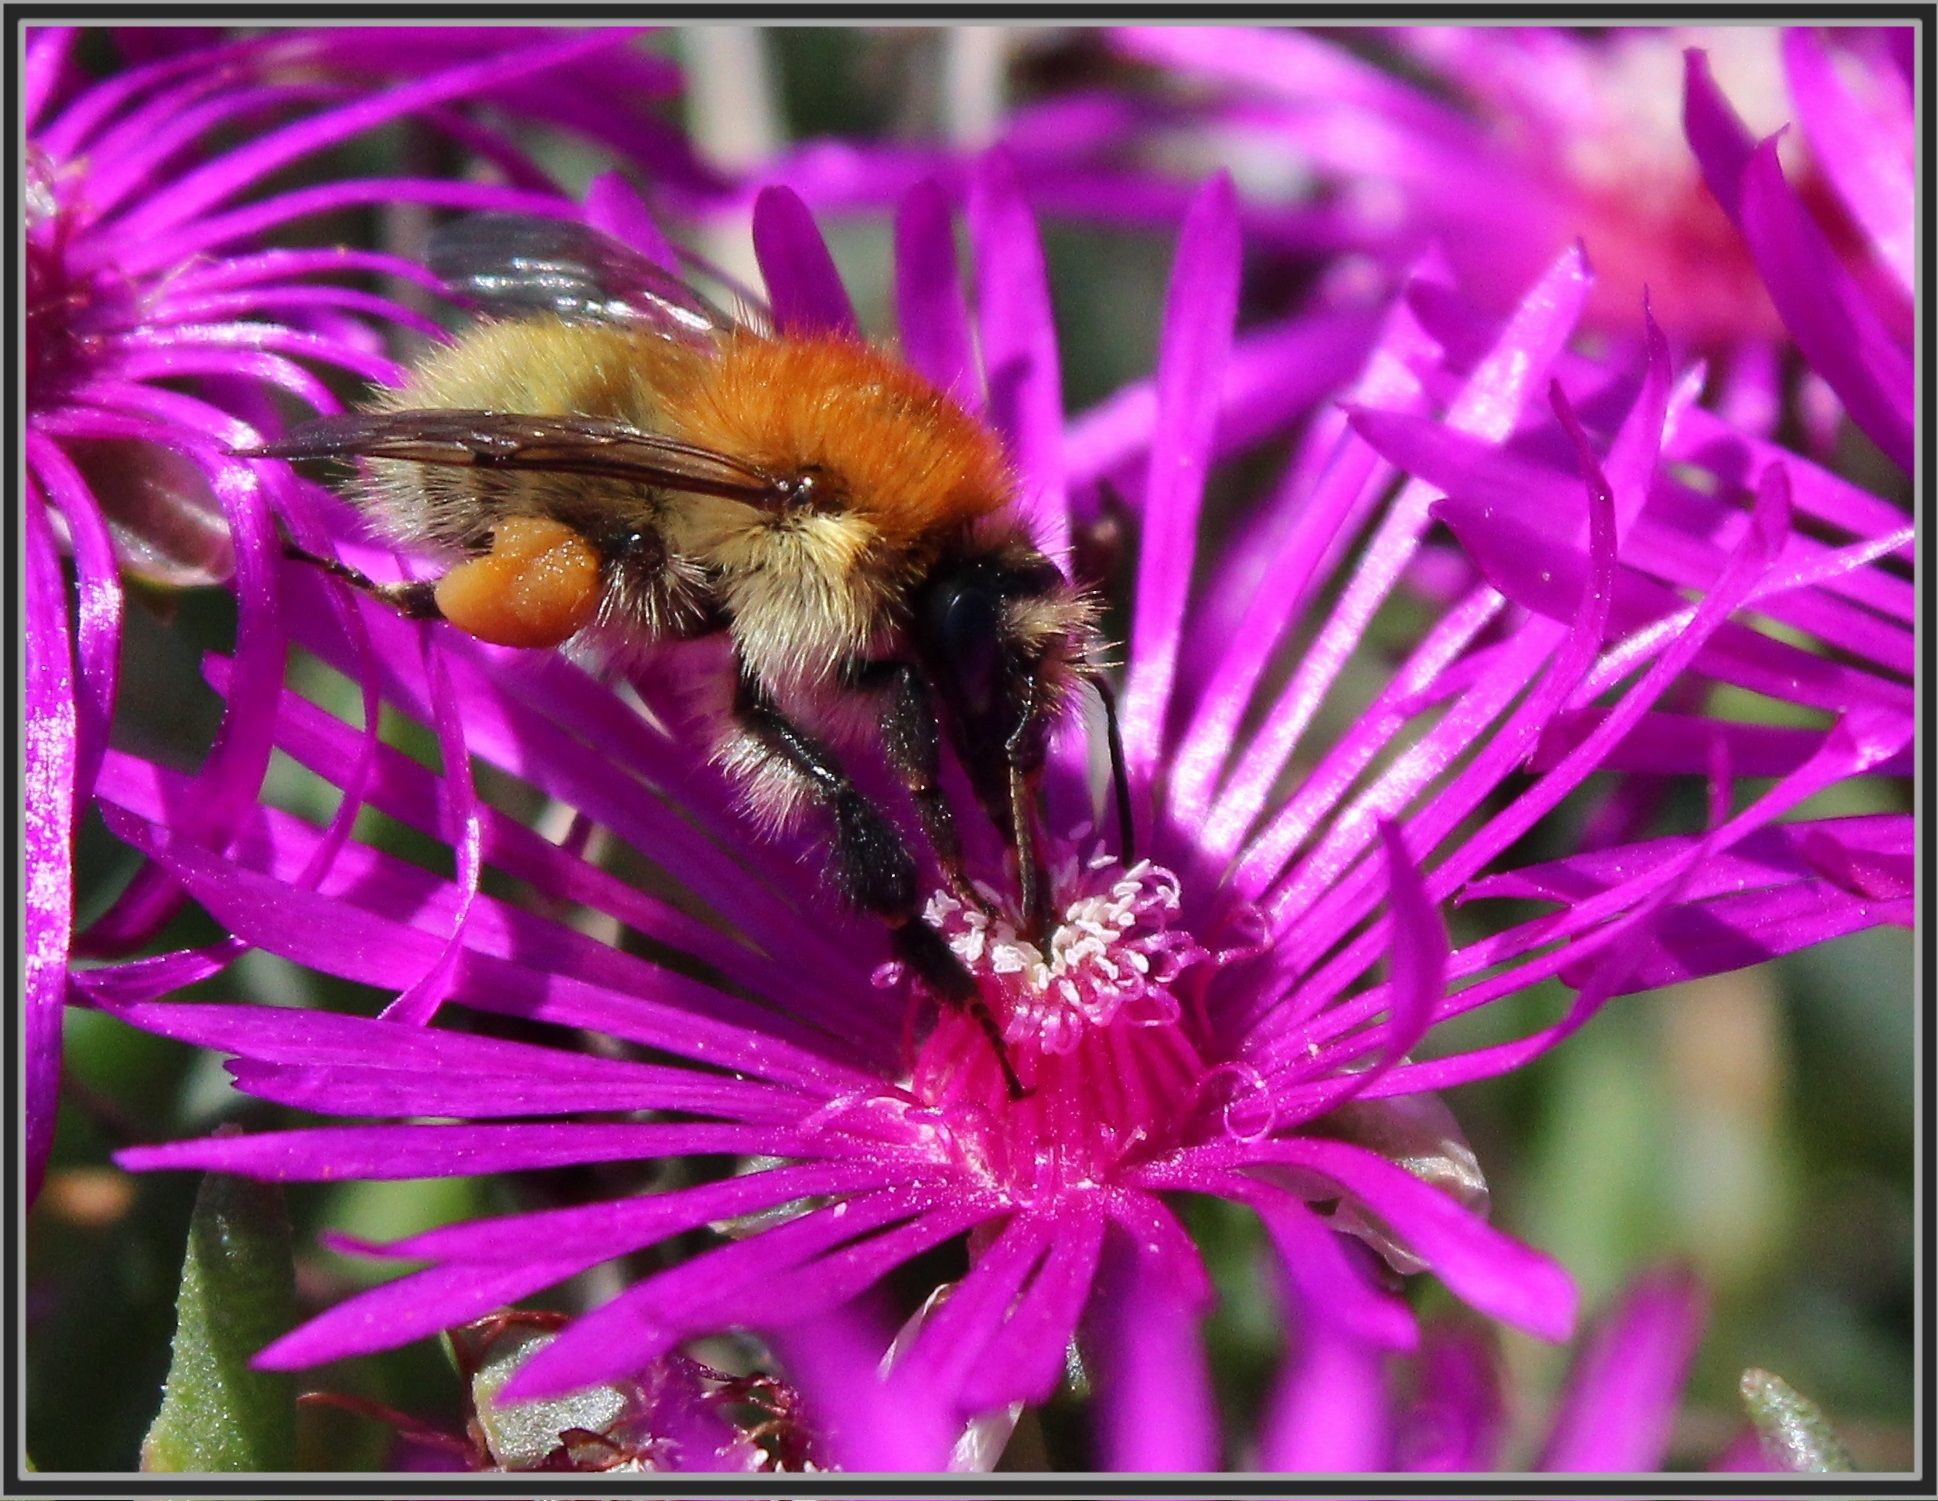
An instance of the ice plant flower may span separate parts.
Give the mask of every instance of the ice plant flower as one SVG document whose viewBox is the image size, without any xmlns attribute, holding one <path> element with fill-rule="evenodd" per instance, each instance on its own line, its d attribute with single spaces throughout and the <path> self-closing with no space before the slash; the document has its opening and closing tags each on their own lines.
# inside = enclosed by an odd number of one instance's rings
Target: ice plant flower
<svg viewBox="0 0 1938 1501">
<path fill-rule="evenodd" d="M 227 449 L 277 425 L 279 398 L 329 412 L 338 403 L 315 366 L 380 381 L 398 369 L 382 350 L 387 329 L 437 330 L 420 310 L 345 280 L 374 274 L 435 286 L 421 266 L 397 255 L 332 247 L 269 248 L 284 228 L 330 210 L 403 202 L 562 213 L 565 203 L 538 170 L 459 107 L 483 95 L 545 107 L 579 67 L 632 70 L 607 58 L 624 34 L 452 30 L 415 49 L 396 46 L 393 32 L 292 31 L 183 49 L 96 81 L 81 78 L 72 57 L 80 32 L 64 27 L 29 34 L 24 70 L 27 651 L 27 1131 L 30 1198 L 51 1139 L 72 922 L 71 835 L 90 804 L 114 713 L 126 575 L 169 586 L 231 582 L 240 612 L 236 667 L 247 687 L 232 703 L 196 788 L 198 836 L 220 845 L 255 792 L 271 748 L 266 715 L 287 649 L 274 567 L 279 545 L 272 514 L 300 537 L 319 525 L 315 492 L 227 457 Z M 383 177 L 264 192 L 277 172 L 401 119 L 423 122 L 498 169 L 509 185 Z M 175 904 L 173 883 L 146 872 L 91 929 L 89 943 L 111 953 L 141 940 Z M 371 74 L 396 73 L 407 81 L 372 90 Z M 63 580 L 62 552 L 72 556 L 74 601 Z M 238 126 L 257 133 L 222 145 Z"/>
<path fill-rule="evenodd" d="M 314 1180 L 512 1173 L 570 1163 L 711 1159 L 724 1174 L 629 1197 L 441 1226 L 364 1252 L 420 1265 L 293 1330 L 259 1358 L 289 1368 L 390 1347 L 458 1324 L 617 1257 L 711 1231 L 715 1239 L 579 1315 L 505 1387 L 511 1401 L 622 1379 L 717 1329 L 761 1331 L 810 1397 L 832 1360 L 826 1340 L 786 1337 L 932 1248 L 957 1246 L 967 1267 L 890 1360 L 861 1342 L 853 1405 L 884 1416 L 844 1462 L 939 1468 L 971 1419 L 1052 1394 L 1076 1338 L 1093 1382 L 1102 1467 L 1197 1471 L 1220 1461 L 1198 1325 L 1211 1285 L 1175 1203 L 1210 1194 L 1257 1212 L 1294 1287 L 1342 1331 L 1385 1350 L 1416 1345 L 1416 1320 L 1373 1269 L 1431 1273 L 1475 1309 L 1552 1340 L 1571 1333 L 1575 1293 L 1558 1265 L 1484 1222 L 1484 1182 L 1435 1090 L 1526 1064 L 1617 994 L 1731 967 L 1909 912 L 1909 822 L 1790 818 L 1815 791 L 1900 767 L 1910 736 L 1908 583 L 1879 560 L 1909 542 L 1883 503 L 1707 416 L 1652 326 L 1637 361 L 1608 367 L 1567 351 L 1593 281 L 1579 253 L 1564 252 L 1504 322 L 1473 311 L 1429 260 L 1374 325 L 1324 304 L 1234 341 L 1240 238 L 1230 185 L 1214 180 L 1184 215 L 1153 380 L 1066 425 L 1042 251 L 1012 163 L 993 153 L 974 168 L 967 209 L 977 297 L 965 305 L 944 192 L 918 185 L 896 216 L 896 303 L 906 357 L 1006 439 L 1038 541 L 1081 557 L 1108 479 L 1138 531 L 1121 718 L 1137 844 L 1126 850 L 1092 795 L 1092 734 L 1073 722 L 1052 749 L 1045 824 L 1056 924 L 1043 943 L 938 895 L 927 914 L 978 979 L 1029 1095 L 1012 1099 L 982 1028 L 911 993 L 876 926 L 831 911 L 815 890 L 820 836 L 755 840 L 692 727 L 692 683 L 713 643 L 669 650 L 611 684 L 560 655 L 508 651 L 359 605 L 376 650 L 359 659 L 313 570 L 283 569 L 295 640 L 440 734 L 439 774 L 287 691 L 261 706 L 290 757 L 394 818 L 451 844 L 451 876 L 349 839 L 311 873 L 328 832 L 278 807 L 252 806 L 226 849 L 180 826 L 181 776 L 111 752 L 99 792 L 112 829 L 161 865 L 242 942 L 397 995 L 385 1016 L 99 997 L 132 1025 L 225 1051 L 242 1092 L 326 1115 L 377 1119 L 127 1150 L 123 1164 Z M 1507 858 L 1585 780 L 1614 765 L 1683 773 L 1711 788 L 1706 824 L 1665 833 L 1607 823 L 1595 848 L 1529 867 Z M 1436 613 L 1370 702 L 1340 703 L 1341 676 L 1440 516 L 1484 571 Z M 808 211 L 778 188 L 757 200 L 752 234 L 780 326 L 853 329 L 850 303 Z M 1279 485 L 1193 591 L 1206 474 L 1285 409 L 1343 392 L 1307 424 Z M 1577 995 L 1558 1021 L 1512 1043 L 1424 1058 L 1438 1023 L 1560 975 Z M 573 834 L 555 845 L 492 803 L 469 770 L 472 757 L 574 811 Z M 1704 714 L 1711 683 L 1822 711 L 1821 723 L 1769 730 Z M 655 252 L 663 244 L 636 204 L 610 193 L 587 210 L 594 222 Z M 661 878 L 626 884 L 584 857 L 593 830 L 629 845 Z M 992 834 L 966 818 L 970 864 L 995 893 L 1010 887 Z M 1762 628 L 1765 615 L 1858 657 L 1832 661 Z M 575 908 L 631 930 L 622 946 L 560 920 Z M 1484 932 L 1455 948 L 1442 913 L 1459 899 Z M 1853 541 L 1792 535 L 1792 502 Z M 1474 485 L 1402 477 L 1455 463 Z M 513 1020 L 515 1037 L 466 1030 L 476 1015 Z M 249 692 L 232 663 L 214 662 L 218 691 Z M 379 549 L 344 547 L 359 567 L 395 567 Z"/>
<path fill-rule="evenodd" d="M 1234 164 L 1259 210 L 1277 206 L 1292 249 L 1304 214 L 1305 250 L 1322 256 L 1357 250 L 1396 274 L 1430 242 L 1444 247 L 1467 290 L 1491 309 L 1510 305 L 1565 245 L 1583 240 L 1599 271 L 1585 320 L 1604 331 L 1627 331 L 1645 285 L 1669 334 L 1709 350 L 1745 350 L 1761 362 L 1782 325 L 1723 209 L 1731 204 L 1686 148 L 1681 120 L 1683 49 L 1704 47 L 1723 87 L 1760 137 L 1804 116 L 1804 139 L 1785 142 L 1793 179 L 1809 199 L 1837 198 L 1871 235 L 1882 237 L 1908 313 L 1911 162 L 1910 29 L 1732 27 L 1705 32 L 1619 26 L 1591 33 L 1561 28 L 1432 26 L 1382 31 L 1422 81 L 1375 63 L 1335 38 L 1296 28 L 1136 27 L 1111 32 L 1116 54 L 1155 67 L 1156 100 L 1127 94 L 1119 129 L 1088 149 L 1093 171 L 1121 175 L 1128 159 L 1141 161 L 1146 182 L 1195 160 Z M 1840 234 L 1834 261 L 1862 260 Z M 1060 175 L 1080 175 L 1081 161 L 1064 159 Z"/>
</svg>

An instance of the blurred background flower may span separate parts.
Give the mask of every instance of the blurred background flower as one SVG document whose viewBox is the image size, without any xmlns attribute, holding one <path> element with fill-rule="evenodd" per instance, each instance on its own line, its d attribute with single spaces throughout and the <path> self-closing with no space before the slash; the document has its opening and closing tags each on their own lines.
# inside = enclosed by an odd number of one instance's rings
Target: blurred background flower
<svg viewBox="0 0 1938 1501">
<path fill-rule="evenodd" d="M 237 41 L 138 29 L 144 57 L 97 79 L 75 53 L 102 48 L 108 33 L 56 27 L 30 32 L 25 68 L 26 402 L 29 735 L 36 747 L 28 792 L 27 1109 L 30 1198 L 49 1150 L 73 904 L 68 862 L 77 815 L 86 813 L 116 708 L 127 581 L 144 590 L 233 585 L 238 670 L 263 693 L 280 680 L 286 643 L 271 561 L 280 550 L 275 517 L 296 536 L 315 535 L 317 501 L 274 475 L 269 483 L 225 451 L 281 424 L 280 398 L 325 413 L 342 404 L 312 365 L 379 382 L 397 378 L 385 330 L 437 334 L 437 325 L 398 293 L 436 285 L 418 263 L 381 249 L 350 248 L 345 212 L 406 203 L 558 213 L 561 203 L 545 175 L 501 134 L 506 106 L 545 108 L 564 91 L 622 83 L 664 94 L 677 76 L 669 65 L 621 51 L 624 34 L 452 29 L 414 38 L 385 30 L 276 32 Z M 246 705 L 216 726 L 194 800 L 198 835 L 220 845 L 260 783 L 271 748 Z M 451 178 L 345 177 L 342 150 L 402 121 L 424 127 L 450 151 Z M 79 938 L 83 951 L 120 953 L 149 939 L 180 905 L 176 887 L 151 875 L 139 878 Z M 277 174 L 335 156 L 319 183 L 287 188 Z M 70 637 L 68 595 L 58 582 L 58 552 L 71 556 L 78 615 Z M 507 181 L 503 187 L 464 183 L 464 164 L 483 158 Z M 333 215 L 306 247 L 280 243 L 284 229 Z M 386 291 L 365 290 L 346 278 L 388 277 Z M 464 113 L 482 94 L 489 125 Z M 625 122 L 622 110 L 601 118 L 608 135 Z M 370 87 L 387 73 L 409 80 L 390 89 Z"/>
<path fill-rule="evenodd" d="M 1040 519 L 1102 575 L 1127 544 L 1146 562 L 1117 598 L 1131 643 L 1133 754 L 1152 852 L 1178 870 L 1180 917 L 1167 919 L 1162 886 L 1143 886 L 1127 914 L 1202 937 L 1261 912 L 1275 949 L 1266 957 L 1226 955 L 1230 975 L 1168 941 L 1145 951 L 1177 966 L 1124 1022 L 1219 1040 L 1193 1097 L 1214 1104 L 1211 1135 L 1244 1142 L 1310 1118 L 1340 1135 L 1352 1096 L 1426 1089 L 1509 1070 L 1570 1032 L 1614 992 L 1735 970 L 1706 1000 L 1607 1012 L 1554 1060 L 1455 1097 L 1474 1148 L 1430 1120 L 1409 1141 L 1376 1112 L 1358 1130 L 1365 1148 L 1418 1154 L 1457 1182 L 1477 1155 L 1506 1217 L 1528 1240 L 1560 1251 L 1594 1297 L 1606 1296 L 1638 1256 L 1701 1249 L 1740 1332 L 1717 1342 L 1722 1361 L 1784 1340 L 1824 1350 L 1808 1297 L 1770 1305 L 1772 1286 L 1808 1289 L 1847 1332 L 1845 1384 L 1870 1411 L 1900 1412 L 1909 1360 L 1885 1293 L 1862 1314 L 1842 1234 L 1796 1250 L 1792 1197 L 1820 1171 L 1817 1126 L 1785 1099 L 1781 1023 L 1765 971 L 1741 966 L 1909 913 L 1908 809 L 1898 726 L 1909 719 L 1909 531 L 1900 481 L 1841 448 L 1820 400 L 1808 428 L 1781 426 L 1798 409 L 1781 379 L 1711 387 L 1687 343 L 1708 333 L 1671 325 L 1671 340 L 1647 333 L 1639 293 L 1607 313 L 1578 258 L 1553 259 L 1537 291 L 1503 324 L 1498 309 L 1439 261 L 1414 259 L 1418 237 L 1381 239 L 1404 297 L 1349 273 L 1288 281 L 1279 267 L 1310 208 L 1295 203 L 1206 208 L 1184 242 L 1154 381 L 1127 386 L 1066 426 L 1065 404 L 1082 404 L 1142 370 L 1158 321 L 1125 318 L 1140 275 L 1155 308 L 1164 264 L 1127 251 L 1123 227 L 1049 230 L 1045 248 L 1061 326 L 1056 337 L 1018 195 L 1053 213 L 1108 201 L 1080 154 L 1059 178 L 1057 132 L 1019 127 L 1035 108 L 1057 110 L 1064 83 L 1005 114 L 1004 89 L 1032 87 L 969 32 L 933 38 L 949 62 L 944 132 L 915 121 L 910 155 L 894 160 L 866 140 L 818 145 L 761 167 L 761 151 L 708 138 L 740 88 L 747 110 L 791 131 L 860 130 L 863 95 L 833 85 L 911 43 L 895 34 L 827 39 L 750 32 L 695 111 L 696 153 L 666 132 L 615 123 L 607 136 L 558 115 L 569 90 L 522 102 L 631 152 L 656 209 L 697 214 L 717 260 L 735 253 L 736 217 L 771 174 L 815 200 L 811 166 L 839 164 L 858 187 L 849 206 L 901 204 L 890 255 L 888 226 L 857 217 L 834 243 L 865 323 L 893 300 L 906 349 L 943 381 L 973 394 L 974 353 L 1024 378 L 991 392 L 992 419 L 1035 480 Z M 130 929 L 149 960 L 82 970 L 90 994 L 133 1019 L 240 1054 L 236 1081 L 261 1097 L 348 1114 L 494 1116 L 654 1104 L 709 1114 L 727 1097 L 684 1072 L 628 1060 L 629 1049 L 556 1032 L 516 1034 L 524 1049 L 468 1038 L 456 1008 L 399 1049 L 396 1024 L 329 1018 L 380 997 L 479 1004 L 479 964 L 543 952 L 550 980 L 504 972 L 498 1008 L 611 1032 L 692 1056 L 697 1047 L 798 1092 L 810 1075 L 832 1080 L 830 1031 L 866 1062 L 852 1080 L 868 1094 L 896 1052 L 901 1010 L 868 983 L 873 931 L 857 930 L 849 952 L 830 951 L 826 914 L 790 891 L 786 851 L 744 844 L 717 788 L 657 724 L 677 723 L 676 672 L 633 685 L 657 721 L 550 664 L 442 641 L 433 650 L 412 626 L 343 610 L 340 597 L 305 571 L 264 556 L 265 574 L 299 603 L 287 625 L 306 655 L 291 686 L 212 659 L 207 671 L 230 717 L 255 715 L 254 745 L 292 757 L 256 803 L 249 780 L 228 824 L 198 828 L 196 791 L 160 763 L 194 759 L 199 730 L 125 708 L 105 763 L 120 810 L 116 831 L 160 858 L 157 889 L 169 894 L 157 921 Z M 394 1239 L 478 1212 L 520 1214 L 652 1186 L 705 1191 L 724 1229 L 754 1191 L 687 1153 L 808 1155 L 862 1124 L 852 1103 L 814 1125 L 818 1140 L 777 1153 L 772 1109 L 750 1127 L 619 1125 L 347 1128 L 356 1137 L 315 1133 L 307 1166 L 380 1179 L 413 1170 L 450 1174 L 436 1193 L 377 1182 L 330 1190 L 299 1212 L 364 1239 Z M 1220 1297 L 1196 1355 L 1191 1297 L 1128 1332 L 1092 1331 L 1106 1367 L 1132 1372 L 1130 1388 L 1101 1389 L 1102 1450 L 1068 1416 L 1083 1383 L 1032 1372 L 1004 1379 L 1062 1394 L 1032 1419 L 1058 1462 L 1219 1459 L 1218 1413 L 1245 1407 L 1280 1352 L 1268 1309 L 1235 1269 L 1258 1264 L 1268 1232 L 1283 1253 L 1297 1216 L 1261 1220 L 1256 1182 L 1206 1160 L 1210 1196 L 1180 1202 Z M 126 1188 L 89 1174 L 130 1113 L 187 1127 L 219 1102 L 204 1073 L 77 1015 L 85 1119 L 65 1125 L 67 1173 L 38 1217 L 43 1248 L 137 1216 Z M 916 1062 L 917 1094 L 1012 1115 L 994 1133 L 1012 1151 L 1077 1129 L 1003 1111 L 985 1044 L 945 1018 Z M 1061 1317 L 1081 1307 L 1095 1246 L 976 1245 L 984 1292 L 1014 1274 Z M 1852 1042 L 1880 1019 L 1903 1024 L 1901 949 L 1881 948 L 1863 995 L 1840 983 L 1819 1002 L 1823 1050 L 1868 1078 L 1875 1066 L 1850 1056 Z M 889 1291 L 891 1307 L 960 1272 L 946 1204 L 924 1213 L 872 1271 L 914 1258 Z M 1753 258 L 1775 292 L 1798 272 L 1781 175 L 1718 129 L 1711 172 L 1735 165 L 1774 206 L 1777 251 Z M 62 1368 L 85 1342 L 50 1355 L 45 1330 L 82 1321 L 85 1266 L 42 1283 L 38 1413 L 59 1413 Z M 1065 1067 L 1112 1160 L 1126 1156 L 1109 1138 L 1147 1126 L 1166 1089 L 1139 1083 L 1114 1114 L 1094 1062 Z M 1900 1215 L 1908 1129 L 1877 1124 L 1847 1206 Z M 1396 1268 L 1414 1270 L 1419 1227 L 1385 1227 L 1349 1209 L 1333 1219 L 1378 1307 L 1376 1247 Z M 603 158 L 562 151 L 541 179 L 491 152 L 482 197 L 581 184 Z M 950 194 L 968 202 L 978 293 L 972 315 L 953 309 L 954 250 L 946 243 Z M 1144 1432 L 1137 1374 L 1198 1369 L 1197 1397 Z M 1865 389 L 1883 394 L 1888 422 L 1895 386 L 1888 350 L 1819 380 L 1858 414 Z M 1017 186 L 992 188 L 989 167 L 922 137 L 1006 131 Z M 682 830 L 623 791 L 643 778 L 694 809 L 719 809 L 711 835 Z M 972 1372 L 939 1334 L 901 1376 L 960 1392 Z M 423 1359 L 405 1353 L 338 1368 L 393 1395 L 423 1382 Z M 355 1260 L 307 1256 L 310 1307 L 368 1278 Z M 148 1160 L 268 1164 L 278 1139 L 167 1151 Z M 276 1014 L 147 1004 L 169 999 L 287 998 L 322 1010 Z M 784 978 L 708 925 L 707 913 L 732 910 L 744 938 L 795 959 Z M 1188 173 L 1142 201 L 1144 222 L 1165 228 L 1197 192 Z M 310 487 L 279 479 L 302 518 L 346 535 L 345 516 Z M 385 735 L 443 761 L 438 778 L 376 740 L 378 693 L 404 711 Z M 587 1273 L 566 1291 L 574 1304 L 595 1305 L 628 1285 L 624 1267 Z M 1644 1137 L 1668 1120 L 1695 1121 L 1695 1153 L 1651 1155 Z M 1871 1266 L 1876 1289 L 1903 1288 L 1906 1239 Z M 1083 1038 L 1119 1037 L 1091 994 L 1070 1055 L 1081 1059 Z M 42 617 L 60 587 L 59 532 L 42 548 Z M 651 1133 L 680 1156 L 644 1173 L 624 1166 Z M 1528 1346 L 1507 1344 L 1513 1376 L 1541 1382 L 1553 1373 Z M 1347 542 L 1380 522 L 1384 542 L 1349 576 Z M 127 1289 L 133 1240 L 92 1268 Z M 1241 300 L 1234 251 L 1217 250 L 1233 219 L 1250 256 Z M 68 58 L 49 66 L 49 99 L 81 87 Z M 1017 56 L 1046 63 L 1056 39 L 1015 36 Z M 1150 1287 L 1151 1268 L 1105 1268 L 1123 1291 Z M 815 280 L 791 295 L 830 299 L 838 316 L 850 292 Z M 1196 534 L 1218 576 L 1188 589 Z M 560 999 L 575 983 L 603 986 L 627 1002 Z M 1142 107 L 1093 139 L 1136 141 Z M 605 1132 L 606 1166 L 543 1166 L 586 1159 L 586 1143 Z M 792 1238 L 830 1216 L 811 1212 L 766 1230 Z M 42 1416 L 35 1431 L 85 1447 L 60 1418 Z M 1405 1056 L 1428 1022 L 1441 1060 Z M 1442 972 L 1474 978 L 1433 1008 Z M 121 878 L 110 860 L 87 893 L 97 901 Z M 1471 880 L 1512 849 L 1512 877 Z M 978 1328 L 967 1298 L 941 1326 Z M 1286 1268 L 1315 1275 L 1311 1237 Z M 1409 67 L 1401 51 L 1379 56 L 1389 82 Z M 194 633 L 171 649 L 195 676 Z M 762 70 L 779 60 L 779 97 L 763 92 Z M 1225 355 L 1231 314 L 1207 313 L 1232 298 L 1239 332 Z M 228 656 L 220 617 L 200 637 Z M 1393 958 L 1385 986 L 1367 987 L 1375 961 Z M 797 1056 L 805 1074 L 773 1076 L 776 1059 Z M 1310 1183 L 1270 1186 L 1295 1207 Z M 1612 343 L 1570 337 L 1581 326 L 1619 335 Z M 42 697 L 58 707 L 53 654 Z M 697 68 L 710 49 L 677 39 Z M 126 1379 L 139 1420 L 140 1365 Z M 609 210 L 628 201 L 608 189 L 592 199 Z M 644 53 L 610 67 L 665 66 Z"/>
</svg>

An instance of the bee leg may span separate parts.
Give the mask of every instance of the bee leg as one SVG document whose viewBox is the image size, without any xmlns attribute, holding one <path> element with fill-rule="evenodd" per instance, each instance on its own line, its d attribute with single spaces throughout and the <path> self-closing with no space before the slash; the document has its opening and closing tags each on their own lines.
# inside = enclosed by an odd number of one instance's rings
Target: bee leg
<svg viewBox="0 0 1938 1501">
<path fill-rule="evenodd" d="M 285 541 L 283 550 L 286 557 L 313 565 L 412 619 L 443 619 L 443 614 L 435 598 L 435 581 L 379 582 L 339 561 L 314 554 L 292 542 Z"/>
<path fill-rule="evenodd" d="M 1036 815 L 1042 771 L 1043 750 L 1034 692 L 1004 744 L 1007 767 L 1007 823 L 1018 868 L 1019 904 L 1028 937 L 1039 943 L 1051 926 L 1051 887 L 1036 834 Z"/>
<path fill-rule="evenodd" d="M 853 661 L 845 666 L 842 677 L 854 688 L 885 693 L 881 724 L 887 759 L 913 799 L 927 840 L 951 892 L 964 903 L 987 911 L 986 901 L 970 882 L 964 869 L 961 842 L 950 807 L 939 786 L 941 732 L 930 687 L 913 664 L 897 660 Z"/>
<path fill-rule="evenodd" d="M 1119 856 L 1124 865 L 1132 864 L 1135 848 L 1135 829 L 1131 796 L 1123 741 L 1119 721 L 1116 691 L 1099 670 L 1089 677 L 1103 707 L 1120 845 Z"/>
<path fill-rule="evenodd" d="M 1022 1099 L 1027 1093 L 1015 1071 L 1000 1030 L 973 976 L 943 938 L 920 916 L 920 887 L 916 865 L 896 828 L 854 785 L 825 746 L 785 716 L 763 687 L 743 669 L 737 682 L 733 714 L 743 730 L 804 778 L 833 815 L 835 828 L 833 872 L 843 900 L 882 919 L 889 927 L 895 955 L 943 1000 L 974 1017 L 995 1049 L 1011 1099 Z"/>
</svg>

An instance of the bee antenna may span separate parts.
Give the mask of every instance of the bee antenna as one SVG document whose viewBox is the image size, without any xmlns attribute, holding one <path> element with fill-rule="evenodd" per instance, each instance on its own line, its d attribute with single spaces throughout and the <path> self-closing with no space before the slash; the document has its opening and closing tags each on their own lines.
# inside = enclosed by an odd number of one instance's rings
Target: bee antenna
<svg viewBox="0 0 1938 1501">
<path fill-rule="evenodd" d="M 1133 857 L 1135 833 L 1130 788 L 1114 689 L 1099 671 L 1089 676 L 1103 706 L 1119 833 L 1121 858 L 1128 864 Z"/>
</svg>

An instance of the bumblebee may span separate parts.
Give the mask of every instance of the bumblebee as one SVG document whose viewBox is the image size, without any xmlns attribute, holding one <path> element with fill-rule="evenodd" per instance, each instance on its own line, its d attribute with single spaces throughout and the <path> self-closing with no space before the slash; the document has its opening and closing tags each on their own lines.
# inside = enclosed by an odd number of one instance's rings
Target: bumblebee
<svg viewBox="0 0 1938 1501">
<path fill-rule="evenodd" d="M 317 420 L 245 452 L 250 458 L 366 460 L 354 498 L 384 538 L 444 562 L 436 580 L 380 584 L 332 560 L 310 559 L 413 617 L 441 619 L 484 641 L 530 649 L 572 644 L 610 662 L 665 642 L 725 632 L 735 664 L 714 752 L 759 819 L 779 828 L 817 810 L 831 822 L 831 875 L 842 899 L 888 924 L 897 957 L 940 999 L 972 1010 L 997 1048 L 1013 1095 L 1022 1091 L 973 977 L 920 915 L 924 893 L 916 862 L 894 821 L 856 788 L 835 753 L 871 738 L 909 796 L 944 880 L 963 899 L 984 904 L 965 874 L 954 816 L 938 785 L 942 744 L 949 743 L 1014 860 L 1019 915 L 1035 935 L 1047 927 L 1049 891 L 1038 848 L 1039 789 L 1050 732 L 1086 680 L 1104 697 L 1126 846 L 1128 805 L 1111 693 L 1095 664 L 1098 608 L 1028 536 L 1015 507 L 1017 485 L 997 435 L 887 350 L 843 333 L 777 332 L 752 316 L 732 317 L 657 263 L 581 223 L 495 215 L 464 219 L 433 236 L 430 268 L 479 307 L 480 319 L 361 411 Z"/>
</svg>

